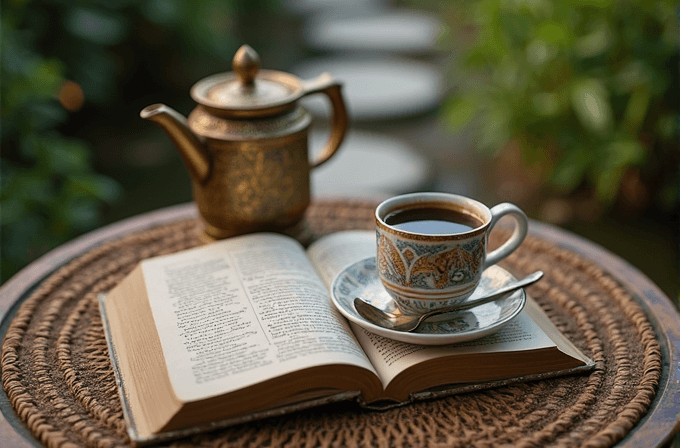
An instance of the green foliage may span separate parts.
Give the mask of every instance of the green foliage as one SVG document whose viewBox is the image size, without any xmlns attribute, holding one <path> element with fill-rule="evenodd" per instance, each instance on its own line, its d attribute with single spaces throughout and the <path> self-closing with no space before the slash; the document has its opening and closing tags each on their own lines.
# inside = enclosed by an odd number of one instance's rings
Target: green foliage
<svg viewBox="0 0 680 448">
<path fill-rule="evenodd" d="M 666 166 L 677 162 L 677 145 L 673 140 L 673 125 L 678 105 L 676 2 L 659 0 L 475 0 L 466 2 L 446 3 L 444 17 L 452 17 L 451 46 L 470 41 L 459 62 L 461 85 L 444 106 L 444 116 L 451 129 L 456 132 L 473 123 L 478 131 L 477 145 L 484 151 L 494 155 L 513 142 L 521 146 L 524 160 L 529 164 L 549 158 L 548 182 L 556 192 L 567 193 L 584 186 L 593 188 L 602 203 L 609 204 L 616 198 L 625 173 L 632 168 L 647 171 L 648 177 L 663 177 L 664 184 L 658 188 L 660 206 L 670 207 L 678 201 L 677 190 L 671 187 L 677 180 L 677 167 Z"/>
<path fill-rule="evenodd" d="M 96 136 L 97 125 L 117 130 L 122 138 L 130 131 L 126 127 L 148 101 L 142 97 L 171 98 L 178 92 L 187 97 L 187 86 L 208 74 L 226 70 L 239 42 L 234 28 L 241 14 L 267 9 L 271 0 L 9 0 L 2 2 L 2 61 L 1 65 L 2 149 L 0 169 L 0 247 L 2 259 L 1 280 L 5 280 L 23 266 L 53 247 L 100 224 L 104 206 L 119 199 L 124 193 L 118 183 L 96 172 L 96 144 L 75 135 Z M 75 81 L 84 91 L 85 105 L 78 113 L 67 112 L 56 98 L 66 78 Z"/>
<path fill-rule="evenodd" d="M 2 234 L 2 278 L 5 279 L 21 266 L 56 245 L 98 224 L 98 205 L 103 201 L 113 201 L 121 194 L 115 182 L 94 172 L 90 162 L 90 151 L 86 143 L 72 138 L 65 138 L 56 128 L 67 120 L 67 113 L 57 101 L 57 94 L 63 82 L 63 65 L 59 60 L 42 56 L 35 51 L 32 32 L 18 27 L 24 10 L 23 5 L 2 9 L 2 63 L 0 69 L 2 80 L 1 104 L 2 122 L 2 162 L 0 174 L 0 223 Z"/>
</svg>

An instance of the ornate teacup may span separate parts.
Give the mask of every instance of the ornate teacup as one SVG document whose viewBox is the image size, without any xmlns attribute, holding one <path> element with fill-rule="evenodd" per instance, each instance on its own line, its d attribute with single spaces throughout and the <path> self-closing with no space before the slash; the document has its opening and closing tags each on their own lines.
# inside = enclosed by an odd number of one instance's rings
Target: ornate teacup
<svg viewBox="0 0 680 448">
<path fill-rule="evenodd" d="M 515 205 L 508 203 L 499 204 L 490 209 L 478 201 L 462 196 L 444 193 L 413 193 L 391 198 L 381 203 L 375 211 L 377 242 L 377 261 L 379 278 L 400 309 L 405 314 L 421 314 L 434 309 L 455 305 L 462 302 L 474 292 L 480 280 L 483 270 L 506 257 L 520 245 L 526 236 L 528 228 L 527 216 Z M 515 219 L 514 231 L 507 241 L 494 251 L 487 253 L 487 243 L 490 232 L 499 219 L 507 215 Z"/>
</svg>

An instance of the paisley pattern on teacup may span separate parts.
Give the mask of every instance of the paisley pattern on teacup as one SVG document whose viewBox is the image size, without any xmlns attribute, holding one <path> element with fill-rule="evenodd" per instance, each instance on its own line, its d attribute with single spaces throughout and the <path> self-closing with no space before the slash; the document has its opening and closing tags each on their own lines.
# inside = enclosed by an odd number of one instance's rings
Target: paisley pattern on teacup
<svg viewBox="0 0 680 448">
<path fill-rule="evenodd" d="M 473 238 L 465 241 L 446 244 L 429 244 L 416 241 L 406 241 L 399 239 L 393 239 L 389 234 L 378 231 L 378 268 L 381 278 L 395 284 L 429 290 L 439 290 L 454 287 L 474 281 L 480 274 L 480 267 L 484 260 L 485 248 L 485 237 Z"/>
</svg>

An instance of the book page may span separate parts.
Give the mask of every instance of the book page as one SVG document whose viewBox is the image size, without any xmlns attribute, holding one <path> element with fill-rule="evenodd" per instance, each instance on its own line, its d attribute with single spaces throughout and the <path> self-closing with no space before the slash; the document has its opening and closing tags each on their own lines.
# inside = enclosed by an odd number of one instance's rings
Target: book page
<svg viewBox="0 0 680 448">
<path fill-rule="evenodd" d="M 356 231 L 344 231 L 335 233 L 322 237 L 311 245 L 307 251 L 309 258 L 327 287 L 330 288 L 332 282 L 337 275 L 341 272 L 343 268 L 353 263 L 368 257 L 376 255 L 376 237 L 374 231 L 366 231 L 358 230 Z"/>
<path fill-rule="evenodd" d="M 458 354 L 507 352 L 552 347 L 556 345 L 539 326 L 523 311 L 518 317 L 502 328 L 499 332 L 477 340 L 459 343 L 454 345 L 434 346 L 414 345 L 388 339 L 369 332 L 357 325 L 352 323 L 352 327 L 362 347 L 374 366 L 384 386 L 387 387 L 390 381 L 406 368 L 431 359 Z M 538 305 L 528 296 L 526 307 L 538 307 Z"/>
<path fill-rule="evenodd" d="M 554 347 L 557 345 L 546 332 L 552 325 L 534 301 L 527 295 L 527 303 L 522 313 L 496 333 L 477 340 L 444 346 L 428 346 L 409 344 L 388 339 L 374 334 L 353 323 L 349 323 L 361 346 L 376 370 L 384 388 L 399 374 L 410 367 L 426 361 L 446 356 L 470 354 L 510 352 Z M 308 248 L 308 256 L 328 287 L 343 268 L 355 262 L 370 256 L 375 256 L 376 248 L 375 233 L 371 231 L 344 231 L 325 236 L 317 241 Z M 543 315 L 545 322 L 537 319 Z M 546 331 L 542 330 L 542 325 L 546 327 Z M 556 335 L 560 332 L 555 329 Z"/>
<path fill-rule="evenodd" d="M 229 239 L 180 253 L 147 260 L 142 263 L 150 303 L 173 388 L 181 400 L 190 401 L 217 395 L 239 389 L 300 369 L 327 364 L 351 364 L 374 371 L 344 319 L 340 317 L 330 302 L 327 288 L 316 273 L 298 242 L 285 236 L 273 234 L 255 234 Z"/>
</svg>

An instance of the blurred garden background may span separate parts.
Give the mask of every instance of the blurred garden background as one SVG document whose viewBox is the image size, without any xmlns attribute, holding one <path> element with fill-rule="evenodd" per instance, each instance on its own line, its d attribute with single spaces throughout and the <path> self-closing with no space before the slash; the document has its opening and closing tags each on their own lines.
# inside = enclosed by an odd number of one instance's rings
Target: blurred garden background
<svg viewBox="0 0 680 448">
<path fill-rule="evenodd" d="M 196 106 L 188 95 L 192 84 L 209 75 L 231 70 L 231 57 L 244 42 L 259 51 L 263 68 L 293 72 L 307 78 L 326 70 L 345 83 L 354 134 L 347 140 L 359 156 L 384 147 L 384 160 L 391 159 L 400 175 L 402 190 L 431 189 L 475 196 L 490 205 L 503 201 L 516 202 L 534 218 L 561 226 L 596 242 L 635 265 L 676 300 L 680 289 L 679 261 L 680 153 L 678 142 L 680 92 L 677 2 L 660 0 L 464 0 L 458 1 L 314 0 L 3 0 L 2 19 L 0 207 L 2 282 L 48 250 L 89 230 L 141 213 L 191 200 L 189 177 L 169 139 L 158 128 L 138 117 L 141 108 L 162 101 L 186 115 Z M 333 178 L 318 195 L 361 195 L 362 191 L 346 190 Z M 319 129 L 323 129 L 327 110 L 310 101 Z M 392 184 L 379 193 L 405 193 Z"/>
</svg>

